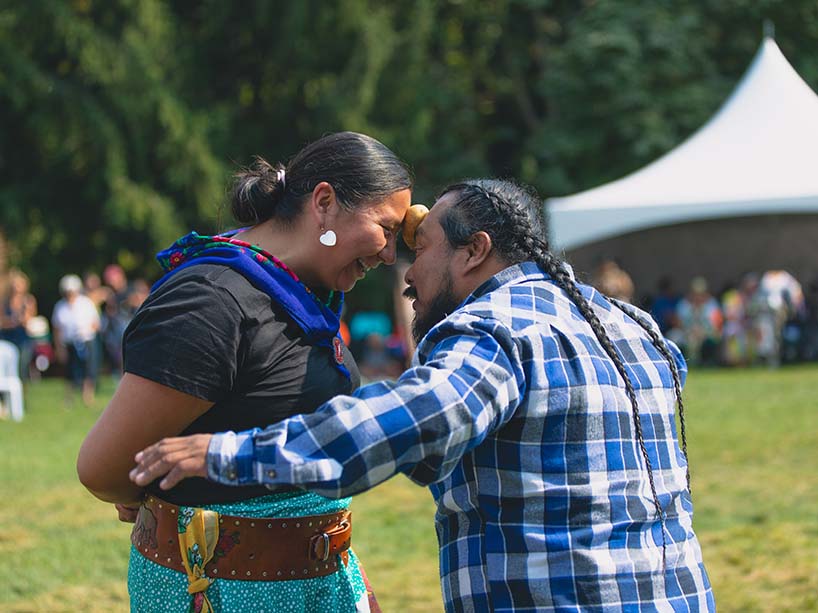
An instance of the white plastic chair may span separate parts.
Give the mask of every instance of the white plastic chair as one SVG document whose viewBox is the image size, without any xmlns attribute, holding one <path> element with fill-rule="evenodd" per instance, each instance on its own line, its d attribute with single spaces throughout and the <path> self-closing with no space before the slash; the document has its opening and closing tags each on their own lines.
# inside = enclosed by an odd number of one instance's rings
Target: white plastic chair
<svg viewBox="0 0 818 613">
<path fill-rule="evenodd" d="M 15 421 L 21 421 L 23 418 L 23 389 L 22 382 L 19 376 L 19 351 L 15 345 L 7 341 L 0 340 L 0 394 L 7 395 L 10 409 L 11 418 Z"/>
</svg>

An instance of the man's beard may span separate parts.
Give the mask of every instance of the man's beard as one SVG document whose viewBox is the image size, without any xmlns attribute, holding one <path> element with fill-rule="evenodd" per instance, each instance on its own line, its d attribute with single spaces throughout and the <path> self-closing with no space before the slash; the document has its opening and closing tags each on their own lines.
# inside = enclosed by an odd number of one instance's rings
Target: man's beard
<svg viewBox="0 0 818 613">
<path fill-rule="evenodd" d="M 443 287 L 439 293 L 435 296 L 425 314 L 421 316 L 419 313 L 416 313 L 412 323 L 412 333 L 416 344 L 419 344 L 421 340 L 435 325 L 441 321 L 456 309 L 459 305 L 461 301 L 456 298 L 453 291 L 453 286 L 451 277 L 447 272 L 444 279 Z"/>
</svg>

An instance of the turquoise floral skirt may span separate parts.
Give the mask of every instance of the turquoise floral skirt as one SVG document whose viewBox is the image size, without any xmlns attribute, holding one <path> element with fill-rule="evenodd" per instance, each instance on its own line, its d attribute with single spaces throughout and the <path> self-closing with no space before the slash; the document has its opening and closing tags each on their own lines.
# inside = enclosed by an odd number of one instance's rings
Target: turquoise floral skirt
<svg viewBox="0 0 818 613">
<path fill-rule="evenodd" d="M 274 612 L 279 613 L 340 613 L 369 611 L 366 588 L 356 556 L 350 549 L 348 566 L 339 563 L 340 571 L 331 575 L 300 580 L 267 582 L 215 579 L 207 590 L 207 595 L 216 613 Z M 143 556 L 131 545 L 128 581 L 131 611 L 136 613 L 173 612 L 186 613 L 191 609 L 192 596 L 187 592 L 188 580 L 185 574 L 156 564 Z M 222 514 L 243 517 L 296 517 L 334 513 L 347 507 L 351 499 L 331 500 L 315 494 L 297 491 L 265 496 L 235 503 L 208 505 L 201 507 Z"/>
</svg>

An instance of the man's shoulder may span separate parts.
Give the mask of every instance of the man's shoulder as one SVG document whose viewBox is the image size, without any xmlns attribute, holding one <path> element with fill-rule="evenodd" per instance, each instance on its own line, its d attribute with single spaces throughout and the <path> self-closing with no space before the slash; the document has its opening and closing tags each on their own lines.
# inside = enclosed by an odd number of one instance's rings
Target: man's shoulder
<svg viewBox="0 0 818 613">
<path fill-rule="evenodd" d="M 54 307 L 52 316 L 56 318 L 60 316 L 67 308 L 67 303 L 65 299 L 61 299 L 57 301 Z"/>
<path fill-rule="evenodd" d="M 83 294 L 77 297 L 78 303 L 82 308 L 86 309 L 91 308 L 96 311 L 96 306 L 91 298 Z"/>
<path fill-rule="evenodd" d="M 517 334 L 532 325 L 545 326 L 552 330 L 568 334 L 580 333 L 587 334 L 588 321 L 577 304 L 558 283 L 546 275 L 538 277 L 532 275 L 517 277 L 495 288 L 462 307 L 464 316 L 491 318 L 501 321 Z M 600 321 L 626 327 L 638 325 L 625 313 L 635 314 L 647 321 L 651 321 L 649 314 L 631 305 L 624 305 L 624 310 L 592 286 L 576 282 L 576 286 Z"/>
<path fill-rule="evenodd" d="M 464 314 L 479 317 L 490 317 L 505 321 L 517 321 L 515 327 L 528 321 L 558 317 L 566 307 L 567 297 L 555 282 L 545 275 L 517 277 L 488 291 L 463 307 Z"/>
</svg>

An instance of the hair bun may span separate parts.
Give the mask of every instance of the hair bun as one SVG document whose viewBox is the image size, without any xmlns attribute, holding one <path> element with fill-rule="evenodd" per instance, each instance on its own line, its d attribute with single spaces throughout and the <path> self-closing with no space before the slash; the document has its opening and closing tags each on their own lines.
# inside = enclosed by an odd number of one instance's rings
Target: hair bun
<svg viewBox="0 0 818 613">
<path fill-rule="evenodd" d="M 256 157 L 252 166 L 236 173 L 231 197 L 231 210 L 234 217 L 238 222 L 253 224 L 264 222 L 272 217 L 276 207 L 282 198 L 285 188 L 285 167 L 280 164 L 272 165 L 260 157 Z"/>
</svg>

